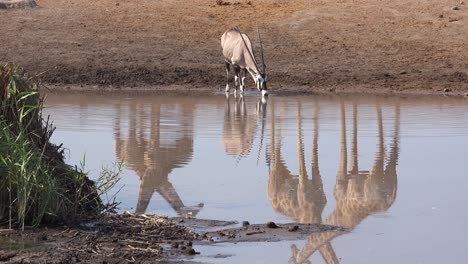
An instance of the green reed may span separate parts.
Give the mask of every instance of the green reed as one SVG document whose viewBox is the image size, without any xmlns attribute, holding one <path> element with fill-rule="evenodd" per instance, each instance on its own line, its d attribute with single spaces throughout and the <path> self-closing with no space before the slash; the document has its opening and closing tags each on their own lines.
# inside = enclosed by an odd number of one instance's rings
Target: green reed
<svg viewBox="0 0 468 264">
<path fill-rule="evenodd" d="M 46 224 L 67 223 L 95 216 L 103 210 L 104 206 L 99 197 L 101 193 L 95 182 L 91 181 L 81 169 L 71 167 L 64 163 L 63 147 L 52 144 L 49 140 L 54 130 L 48 119 L 43 119 L 41 112 L 43 102 L 33 81 L 27 77 L 19 67 L 10 64 L 0 65 L 0 225 L 6 225 L 23 229 L 27 226 L 35 226 Z M 114 177 L 110 184 L 114 184 L 118 174 L 112 174 Z M 110 186 L 100 182 L 99 186 Z"/>
</svg>

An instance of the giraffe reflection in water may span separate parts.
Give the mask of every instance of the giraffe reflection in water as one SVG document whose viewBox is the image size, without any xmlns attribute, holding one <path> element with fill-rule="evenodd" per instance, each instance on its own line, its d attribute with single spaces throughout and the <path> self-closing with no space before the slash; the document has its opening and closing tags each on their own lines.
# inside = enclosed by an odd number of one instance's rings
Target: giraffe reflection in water
<svg viewBox="0 0 468 264">
<path fill-rule="evenodd" d="M 144 214 L 155 191 L 159 193 L 180 216 L 195 216 L 203 206 L 203 203 L 190 207 L 186 207 L 168 177 L 174 169 L 181 168 L 191 161 L 193 154 L 193 124 L 194 104 L 188 101 L 181 102 L 174 97 L 174 101 L 166 99 L 162 101 L 153 101 L 146 103 L 133 100 L 130 105 L 117 105 L 117 116 L 114 127 L 115 149 L 117 158 L 134 170 L 141 179 L 137 205 L 135 212 L 139 214 Z M 122 120 L 126 120 L 127 124 L 122 124 Z M 122 132 L 127 126 L 128 132 Z M 127 139 L 123 138 L 126 133 Z"/>
<path fill-rule="evenodd" d="M 314 115 L 314 125 L 312 145 L 312 169 L 310 179 L 307 173 L 304 155 L 304 148 L 302 132 L 302 114 L 300 101 L 297 105 L 297 142 L 299 169 L 299 175 L 293 175 L 286 165 L 281 152 L 281 128 L 275 128 L 274 107 L 271 107 L 270 120 L 270 150 L 269 154 L 270 166 L 270 173 L 268 185 L 268 195 L 272 205 L 275 210 L 292 218 L 301 223 L 319 223 L 344 227 L 351 230 L 367 217 L 372 214 L 385 211 L 390 208 L 396 198 L 397 186 L 397 178 L 396 169 L 399 151 L 399 128 L 400 108 L 397 103 L 394 108 L 395 116 L 392 141 L 388 154 L 389 159 L 385 160 L 385 153 L 384 132 L 382 116 L 382 109 L 377 101 L 376 105 L 377 121 L 378 128 L 377 137 L 377 149 L 373 165 L 370 171 L 362 171 L 358 169 L 358 127 L 357 123 L 358 111 L 356 103 L 352 105 L 353 119 L 350 165 L 348 172 L 346 116 L 344 101 L 340 101 L 341 123 L 341 142 L 340 159 L 334 192 L 336 206 L 333 212 L 323 221 L 322 214 L 327 201 L 324 191 L 319 168 L 318 155 L 319 120 L 320 108 L 317 102 L 315 106 Z M 330 242 L 346 232 L 324 232 L 312 234 L 308 237 L 305 245 L 300 250 L 293 244 L 290 263 L 310 263 L 308 259 L 314 252 L 319 251 L 326 263 L 340 263 Z"/>
</svg>

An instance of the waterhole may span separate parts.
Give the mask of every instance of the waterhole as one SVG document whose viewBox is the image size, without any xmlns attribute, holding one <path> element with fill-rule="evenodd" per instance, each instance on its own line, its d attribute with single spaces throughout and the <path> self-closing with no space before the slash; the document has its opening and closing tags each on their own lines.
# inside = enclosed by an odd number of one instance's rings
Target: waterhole
<svg viewBox="0 0 468 264">
<path fill-rule="evenodd" d="M 312 234 L 304 241 L 220 245 L 216 247 L 200 246 L 201 255 L 194 259 L 211 263 L 382 263 L 464 263 L 468 261 L 466 230 L 468 226 L 468 172 L 468 101 L 460 98 L 352 96 L 324 95 L 272 96 L 262 101 L 258 96 L 190 95 L 161 95 L 143 94 L 133 95 L 112 93 L 104 95 L 90 94 L 47 94 L 44 114 L 50 115 L 57 129 L 52 140 L 67 147 L 68 163 L 78 165 L 83 162 L 93 178 L 97 177 L 103 166 L 111 166 L 115 161 L 124 163 L 121 182 L 109 195 L 116 193 L 120 211 L 211 219 L 245 221 L 252 223 L 278 222 L 321 223 L 345 227 L 349 232 Z"/>
</svg>

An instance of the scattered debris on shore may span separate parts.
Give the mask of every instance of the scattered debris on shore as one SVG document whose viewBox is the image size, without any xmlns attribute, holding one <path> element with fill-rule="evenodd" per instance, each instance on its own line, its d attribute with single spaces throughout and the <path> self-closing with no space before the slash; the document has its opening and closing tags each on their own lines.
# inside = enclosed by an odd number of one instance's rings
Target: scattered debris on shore
<svg viewBox="0 0 468 264">
<path fill-rule="evenodd" d="M 206 245 L 227 242 L 272 242 L 276 241 L 305 239 L 310 234 L 316 232 L 346 232 L 344 228 L 339 227 L 315 224 L 275 224 L 276 228 L 270 228 L 271 224 L 253 224 L 242 226 L 236 222 L 211 220 L 172 218 L 157 216 L 137 215 L 127 213 L 118 215 L 107 215 L 97 220 L 74 227 L 65 226 L 49 228 L 26 229 L 22 232 L 11 229 L 0 229 L 0 261 L 8 261 L 14 263 L 79 263 L 125 263 L 129 262 L 148 263 L 158 260 L 177 261 L 182 257 L 200 254 L 193 246 L 199 245 Z"/>
</svg>

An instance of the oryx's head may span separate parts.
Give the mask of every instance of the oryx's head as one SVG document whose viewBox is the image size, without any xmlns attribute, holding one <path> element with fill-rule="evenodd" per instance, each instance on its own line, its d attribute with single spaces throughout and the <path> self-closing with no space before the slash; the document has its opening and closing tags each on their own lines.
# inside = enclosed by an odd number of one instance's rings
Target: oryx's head
<svg viewBox="0 0 468 264">
<path fill-rule="evenodd" d="M 258 90 L 262 92 L 262 95 L 266 95 L 267 93 L 267 78 L 266 73 L 260 73 L 255 76 L 255 82 Z"/>
</svg>

